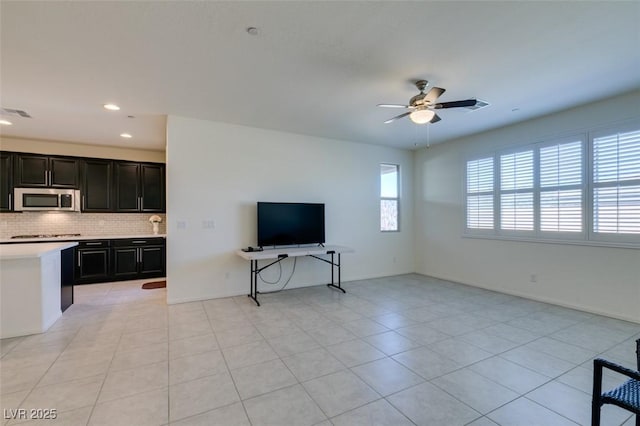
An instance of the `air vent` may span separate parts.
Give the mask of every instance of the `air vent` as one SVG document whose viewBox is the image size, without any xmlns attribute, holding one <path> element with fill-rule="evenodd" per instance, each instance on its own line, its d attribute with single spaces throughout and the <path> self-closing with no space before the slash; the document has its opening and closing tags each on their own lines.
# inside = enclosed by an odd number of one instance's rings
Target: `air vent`
<svg viewBox="0 0 640 426">
<path fill-rule="evenodd" d="M 24 118 L 32 118 L 26 111 L 17 109 L 7 108 L 2 107 L 1 109 L 0 107 L 0 112 L 5 115 L 18 116 Z"/>
<path fill-rule="evenodd" d="M 467 107 L 466 108 L 473 111 L 489 106 L 489 103 L 485 101 L 478 99 L 476 99 L 476 101 L 475 105 Z"/>
</svg>

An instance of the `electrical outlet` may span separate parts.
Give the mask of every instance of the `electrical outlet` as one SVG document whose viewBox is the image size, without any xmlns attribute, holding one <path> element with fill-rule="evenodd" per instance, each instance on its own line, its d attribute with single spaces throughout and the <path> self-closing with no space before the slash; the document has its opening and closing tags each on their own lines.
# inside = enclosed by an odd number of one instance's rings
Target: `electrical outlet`
<svg viewBox="0 0 640 426">
<path fill-rule="evenodd" d="M 533 283 L 537 283 L 538 279 L 537 274 L 531 274 L 530 277 L 530 282 Z"/>
<path fill-rule="evenodd" d="M 203 220 L 202 224 L 202 228 L 205 229 L 214 229 L 215 227 L 215 221 L 213 220 Z"/>
<path fill-rule="evenodd" d="M 177 221 L 176 225 L 178 230 L 182 230 L 186 229 L 187 226 L 186 221 Z"/>
</svg>

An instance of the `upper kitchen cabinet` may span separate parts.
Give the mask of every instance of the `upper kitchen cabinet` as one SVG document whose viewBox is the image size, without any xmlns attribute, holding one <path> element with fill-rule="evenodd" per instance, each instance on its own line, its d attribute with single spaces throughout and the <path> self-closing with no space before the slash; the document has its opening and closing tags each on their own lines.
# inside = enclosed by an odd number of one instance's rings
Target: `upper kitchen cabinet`
<svg viewBox="0 0 640 426">
<path fill-rule="evenodd" d="M 82 179 L 81 191 L 82 195 L 81 210 L 84 212 L 111 212 L 114 210 L 113 193 L 113 174 L 114 162 L 110 160 L 92 159 L 85 159 L 81 161 Z"/>
<path fill-rule="evenodd" d="M 67 157 L 57 157 L 40 155 L 22 154 L 18 154 L 15 161 L 16 169 L 14 174 L 15 178 L 14 186 L 39 187 L 78 188 L 78 159 Z"/>
<path fill-rule="evenodd" d="M 164 164 L 150 163 L 115 162 L 115 172 L 116 210 L 120 212 L 163 212 L 165 209 L 165 168 Z"/>
<path fill-rule="evenodd" d="M 2 151 L 0 154 L 0 211 L 11 211 L 13 207 L 12 192 L 13 187 L 12 183 L 13 177 L 13 155 Z"/>
</svg>

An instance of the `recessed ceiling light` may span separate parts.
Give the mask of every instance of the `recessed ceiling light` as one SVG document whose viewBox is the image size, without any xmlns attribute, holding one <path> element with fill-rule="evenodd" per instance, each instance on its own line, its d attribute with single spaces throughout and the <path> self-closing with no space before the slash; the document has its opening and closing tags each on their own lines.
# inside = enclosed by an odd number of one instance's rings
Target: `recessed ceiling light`
<svg viewBox="0 0 640 426">
<path fill-rule="evenodd" d="M 132 135 L 128 133 L 123 133 L 119 135 L 123 138 L 132 138 Z"/>
<path fill-rule="evenodd" d="M 116 111 L 120 110 L 120 107 L 118 105 L 109 103 L 110 104 L 104 104 L 103 107 L 108 110 L 112 111 Z"/>
<path fill-rule="evenodd" d="M 0 119 L 0 124 L 3 125 L 12 125 L 13 123 L 7 120 L 2 119 L 1 121 Z"/>
</svg>

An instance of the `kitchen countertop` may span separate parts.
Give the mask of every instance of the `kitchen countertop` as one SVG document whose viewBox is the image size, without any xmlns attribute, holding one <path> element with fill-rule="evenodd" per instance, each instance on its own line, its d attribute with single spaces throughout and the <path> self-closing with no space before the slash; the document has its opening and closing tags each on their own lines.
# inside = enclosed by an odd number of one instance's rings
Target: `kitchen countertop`
<svg viewBox="0 0 640 426">
<path fill-rule="evenodd" d="M 38 258 L 55 251 L 60 251 L 78 245 L 78 242 L 48 242 L 46 243 L 7 244 L 0 246 L 0 260 L 24 259 L 29 258 Z"/>
<path fill-rule="evenodd" d="M 55 242 L 65 242 L 74 241 L 93 240 L 116 239 L 145 238 L 166 238 L 166 234 L 141 234 L 131 235 L 85 235 L 73 237 L 63 237 L 41 238 L 28 238 L 14 239 L 8 238 L 0 239 L 0 245 L 9 243 L 13 244 L 20 243 L 32 243 Z"/>
</svg>

